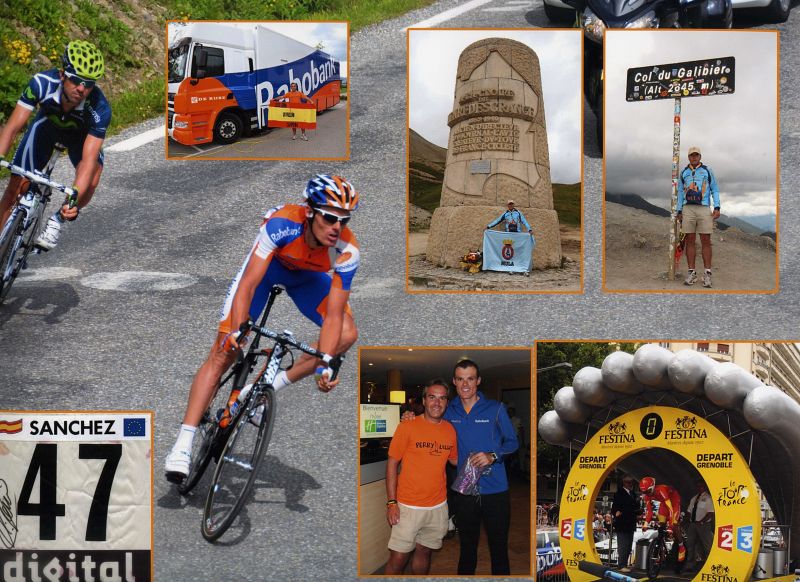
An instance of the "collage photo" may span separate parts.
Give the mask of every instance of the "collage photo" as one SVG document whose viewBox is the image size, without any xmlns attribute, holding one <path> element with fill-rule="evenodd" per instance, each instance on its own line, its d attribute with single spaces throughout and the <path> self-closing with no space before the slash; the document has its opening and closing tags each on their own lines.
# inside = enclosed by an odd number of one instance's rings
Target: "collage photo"
<svg viewBox="0 0 800 582">
<path fill-rule="evenodd" d="M 795 166 L 800 162 L 798 14 L 793 0 L 389 0 L 278 0 L 8 1 L 0 9 L 0 524 L 0 582 L 91 582 L 453 579 L 559 582 L 731 582 L 800 580 L 800 293 Z"/>
</svg>

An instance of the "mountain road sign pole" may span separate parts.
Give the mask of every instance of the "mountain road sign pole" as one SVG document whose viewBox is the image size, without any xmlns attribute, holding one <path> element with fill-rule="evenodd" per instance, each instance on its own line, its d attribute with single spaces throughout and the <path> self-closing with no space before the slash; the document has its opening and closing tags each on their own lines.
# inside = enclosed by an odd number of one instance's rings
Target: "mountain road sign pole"
<svg viewBox="0 0 800 582">
<path fill-rule="evenodd" d="M 671 219 L 668 250 L 668 280 L 672 281 L 675 277 L 675 271 L 677 266 L 674 257 L 679 234 L 679 227 L 676 210 L 677 206 L 677 186 L 679 173 L 680 151 L 681 102 L 681 97 L 675 97 L 674 114 L 673 146 L 672 163 L 672 181 L 671 204 Z"/>
<path fill-rule="evenodd" d="M 674 98 L 674 113 L 671 208 L 671 216 L 668 248 L 669 252 L 667 274 L 670 281 L 674 280 L 676 271 L 675 250 L 679 240 L 679 227 L 676 210 L 677 204 L 677 187 L 679 178 L 681 110 L 681 98 L 721 95 L 732 95 L 735 90 L 735 57 L 729 56 L 701 60 L 631 68 L 627 69 L 626 102 L 640 102 Z"/>
</svg>

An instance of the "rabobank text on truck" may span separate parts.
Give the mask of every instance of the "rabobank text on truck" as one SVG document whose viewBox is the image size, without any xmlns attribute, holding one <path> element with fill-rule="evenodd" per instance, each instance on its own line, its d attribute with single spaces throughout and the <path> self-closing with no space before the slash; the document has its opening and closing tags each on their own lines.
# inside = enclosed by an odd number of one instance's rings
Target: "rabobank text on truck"
<svg viewBox="0 0 800 582">
<path fill-rule="evenodd" d="M 168 121 L 169 135 L 184 146 L 214 141 L 224 144 L 235 142 L 244 132 L 261 129 L 267 126 L 267 112 L 270 101 L 287 93 L 292 82 L 315 103 L 318 113 L 335 105 L 340 101 L 340 65 L 334 58 L 323 52 L 256 23 L 243 26 L 211 22 L 196 22 L 185 24 L 169 24 L 181 27 L 169 49 L 168 70 Z"/>
</svg>

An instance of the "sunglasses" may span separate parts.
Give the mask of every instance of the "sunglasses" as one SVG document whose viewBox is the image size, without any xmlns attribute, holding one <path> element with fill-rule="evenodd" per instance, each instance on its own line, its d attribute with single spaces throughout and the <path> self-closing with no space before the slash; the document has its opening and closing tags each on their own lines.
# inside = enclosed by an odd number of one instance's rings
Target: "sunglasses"
<svg viewBox="0 0 800 582">
<path fill-rule="evenodd" d="M 338 221 L 344 227 L 350 221 L 351 217 L 350 215 L 344 216 L 340 216 L 336 214 L 328 212 L 324 210 L 320 209 L 315 209 L 316 213 L 322 216 L 322 218 L 327 224 L 332 225 L 336 224 Z"/>
<path fill-rule="evenodd" d="M 92 89 L 96 83 L 94 80 L 90 80 L 84 79 L 74 74 L 65 71 L 64 74 L 66 78 L 70 80 L 73 84 L 78 85 L 82 85 L 88 90 Z"/>
</svg>

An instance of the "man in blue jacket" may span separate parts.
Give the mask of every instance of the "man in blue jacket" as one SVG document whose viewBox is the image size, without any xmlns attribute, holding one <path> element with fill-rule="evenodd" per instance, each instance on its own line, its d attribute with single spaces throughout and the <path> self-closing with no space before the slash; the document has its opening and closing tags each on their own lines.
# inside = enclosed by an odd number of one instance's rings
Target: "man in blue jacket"
<svg viewBox="0 0 800 582">
<path fill-rule="evenodd" d="M 519 210 L 515 209 L 515 204 L 513 200 L 509 200 L 507 204 L 507 210 L 496 219 L 486 226 L 487 231 L 503 221 L 506 232 L 522 232 L 521 226 L 522 224 L 529 234 L 532 234 L 532 230 L 528 222 L 524 216 Z"/>
<path fill-rule="evenodd" d="M 455 427 L 457 438 L 459 472 L 468 461 L 477 467 L 491 466 L 489 472 L 482 475 L 478 483 L 480 492 L 477 497 L 455 493 L 455 517 L 460 539 L 459 575 L 471 575 L 475 573 L 481 524 L 486 528 L 491 560 L 491 574 L 496 575 L 509 574 L 508 541 L 511 509 L 509 487 L 503 458 L 519 449 L 514 428 L 503 404 L 495 400 L 489 399 L 477 390 L 481 382 L 478 366 L 475 362 L 465 359 L 455 364 L 453 380 L 458 397 L 452 400 L 443 416 Z"/>
<path fill-rule="evenodd" d="M 678 200 L 676 209 L 677 220 L 681 222 L 681 229 L 686 236 L 685 241 L 686 245 L 685 249 L 688 267 L 688 275 L 683 284 L 691 286 L 696 282 L 695 258 L 696 254 L 695 237 L 697 232 L 700 236 L 704 269 L 703 286 L 708 288 L 712 287 L 712 256 L 711 235 L 713 231 L 713 221 L 720 217 L 720 198 L 718 184 L 710 168 L 701 163 L 701 151 L 697 146 L 689 147 L 689 163 L 678 178 L 677 185 Z"/>
</svg>

